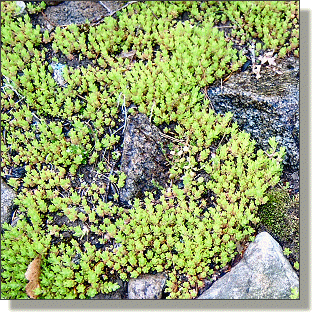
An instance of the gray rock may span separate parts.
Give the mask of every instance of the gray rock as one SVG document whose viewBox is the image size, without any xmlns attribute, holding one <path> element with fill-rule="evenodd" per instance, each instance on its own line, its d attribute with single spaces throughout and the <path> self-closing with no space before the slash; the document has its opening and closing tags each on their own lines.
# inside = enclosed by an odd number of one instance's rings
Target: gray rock
<svg viewBox="0 0 320 320">
<path fill-rule="evenodd" d="M 197 299 L 289 299 L 291 292 L 291 288 L 295 287 L 299 288 L 299 280 L 297 275 L 286 258 L 284 257 L 283 252 L 279 244 L 266 232 L 262 232 L 256 238 L 254 242 L 250 244 L 244 255 L 242 260 L 228 273 L 218 280 L 206 291 Z"/>
<path fill-rule="evenodd" d="M 45 1 L 47 0 L 43 1 L 48 5 L 46 6 L 54 6 L 58 5 L 63 2 L 65 2 L 60 0 L 50 1 Z"/>
<path fill-rule="evenodd" d="M 1 179 L 1 225 L 5 222 L 10 223 L 11 221 L 11 209 L 13 204 L 13 200 L 14 200 L 16 196 L 16 192 L 12 189 L 4 182 L 2 178 Z"/>
<path fill-rule="evenodd" d="M 53 69 L 53 77 L 56 82 L 62 87 L 66 87 L 67 86 L 67 82 L 65 80 L 63 76 L 63 69 L 68 66 L 65 65 L 60 63 L 51 63 L 50 65 Z"/>
<path fill-rule="evenodd" d="M 128 285 L 128 299 L 161 299 L 163 290 L 166 282 L 167 277 L 164 273 L 160 273 L 155 275 L 145 274 L 147 275 L 142 275 L 135 279 L 130 279 Z"/>
<path fill-rule="evenodd" d="M 66 25 L 75 24 L 80 25 L 85 24 L 86 20 L 88 20 L 92 23 L 100 21 L 109 14 L 108 10 L 101 5 L 98 1 L 62 1 L 57 5 L 50 5 L 46 8 L 44 13 L 49 20 L 55 25 Z M 58 2 L 57 0 L 53 2 Z"/>
<path fill-rule="evenodd" d="M 134 197 L 142 197 L 145 191 L 150 191 L 156 188 L 157 184 L 163 187 L 166 187 L 165 183 L 168 178 L 168 169 L 166 166 L 166 161 L 161 146 L 165 144 L 165 140 L 161 137 L 159 129 L 150 123 L 146 115 L 142 114 L 138 114 L 133 116 L 128 116 L 127 125 L 124 135 L 123 150 L 120 170 L 126 174 L 126 180 L 125 185 L 120 191 L 120 201 L 127 202 Z"/>
<path fill-rule="evenodd" d="M 268 141 L 270 137 L 275 137 L 280 146 L 284 146 L 287 153 L 284 160 L 285 169 L 291 172 L 299 172 L 299 59 L 292 57 L 277 62 L 277 71 L 263 65 L 261 69 L 261 78 L 257 80 L 255 75 L 248 70 L 231 76 L 222 86 L 213 86 L 208 91 L 209 97 L 216 112 L 224 114 L 227 112 L 232 112 L 240 128 L 251 134 L 251 137 L 257 141 L 257 147 L 267 151 L 269 148 Z"/>
<path fill-rule="evenodd" d="M 15 15 L 20 16 L 21 16 L 25 14 L 26 12 L 26 5 L 24 1 L 16 1 L 16 5 L 20 8 L 20 11 Z"/>
</svg>

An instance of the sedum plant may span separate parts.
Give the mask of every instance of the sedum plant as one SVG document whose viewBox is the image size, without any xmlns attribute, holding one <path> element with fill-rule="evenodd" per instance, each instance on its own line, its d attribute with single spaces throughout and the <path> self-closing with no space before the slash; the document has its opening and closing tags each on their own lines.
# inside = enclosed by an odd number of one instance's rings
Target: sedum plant
<svg viewBox="0 0 320 320">
<path fill-rule="evenodd" d="M 29 15 L 36 14 L 45 7 L 44 3 L 28 5 L 26 15 L 19 16 L 15 1 L 1 2 L 1 95 L 2 99 L 1 132 L 1 174 L 18 193 L 15 203 L 18 220 L 16 226 L 4 225 L 1 241 L 2 296 L 7 299 L 27 298 L 25 272 L 35 257 L 41 256 L 39 286 L 34 293 L 39 299 L 87 299 L 99 293 L 110 293 L 118 288 L 117 279 L 128 280 L 144 273 L 167 272 L 166 292 L 171 299 L 195 298 L 212 272 L 225 266 L 236 254 L 241 243 L 252 240 L 258 218 L 256 209 L 267 201 L 266 191 L 279 181 L 284 150 L 277 148 L 274 138 L 270 140 L 270 151 L 255 150 L 255 144 L 246 133 L 239 131 L 230 114 L 216 115 L 201 90 L 239 70 L 246 60 L 238 45 L 255 42 L 257 50 L 273 49 L 281 56 L 299 52 L 298 7 L 296 2 L 200 2 L 188 1 L 166 2 L 137 2 L 118 12 L 117 17 L 107 17 L 98 25 L 56 27 L 52 32 L 42 31 L 38 25 L 33 26 Z M 123 135 L 128 114 L 143 113 L 173 141 L 166 156 L 169 166 L 169 188 L 146 194 L 143 199 L 134 199 L 131 207 L 124 207 L 118 202 L 119 189 L 124 187 L 126 177 L 120 170 Z M 79 61 L 79 68 L 67 66 L 63 69 L 64 84 L 56 83 L 54 68 L 62 56 L 67 61 Z M 81 170 L 87 167 L 91 169 L 92 180 L 83 178 Z M 14 169 L 23 167 L 26 171 L 22 176 L 11 176 Z M 223 23 L 233 28 L 220 28 Z"/>
<path fill-rule="evenodd" d="M 201 160 L 201 153 L 195 153 L 194 157 L 200 159 L 193 164 L 186 159 L 180 178 L 183 182 L 183 187 L 179 188 L 177 184 L 173 185 L 169 190 L 164 190 L 159 200 L 155 199 L 151 193 L 147 194 L 144 201 L 135 200 L 134 207 L 114 224 L 110 224 L 107 228 L 110 235 L 120 246 L 115 251 L 115 255 L 110 257 L 121 277 L 125 279 L 155 270 L 159 272 L 165 271 L 170 275 L 167 290 L 170 294 L 169 298 L 195 298 L 199 288 L 204 286 L 204 279 L 215 270 L 224 267 L 237 253 L 237 249 L 244 240 L 253 240 L 254 227 L 259 220 L 256 214 L 258 206 L 265 203 L 269 199 L 263 195 L 266 189 L 276 184 L 279 180 L 284 149 L 276 151 L 276 144 L 274 139 L 270 139 L 270 149 L 266 154 L 261 150 L 254 154 L 254 143 L 246 132 L 239 132 L 235 125 L 224 130 L 230 135 L 228 143 L 218 147 L 215 154 L 211 154 L 206 160 Z M 192 149 L 184 147 L 185 153 L 192 157 Z"/>
</svg>

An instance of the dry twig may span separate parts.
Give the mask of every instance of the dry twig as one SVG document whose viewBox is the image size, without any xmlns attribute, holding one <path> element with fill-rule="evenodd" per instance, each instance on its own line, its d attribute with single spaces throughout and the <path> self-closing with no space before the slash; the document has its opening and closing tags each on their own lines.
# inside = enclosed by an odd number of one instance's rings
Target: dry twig
<svg viewBox="0 0 320 320">
<path fill-rule="evenodd" d="M 161 137 L 167 138 L 175 142 L 184 142 L 184 140 L 180 140 L 172 137 L 161 132 L 159 132 L 160 136 L 163 136 Z"/>
</svg>

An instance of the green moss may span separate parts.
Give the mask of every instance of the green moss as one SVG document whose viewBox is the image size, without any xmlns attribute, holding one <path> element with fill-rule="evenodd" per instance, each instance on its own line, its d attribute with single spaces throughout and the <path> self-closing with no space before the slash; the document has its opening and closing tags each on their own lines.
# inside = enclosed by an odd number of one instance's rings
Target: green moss
<svg viewBox="0 0 320 320">
<path fill-rule="evenodd" d="M 290 196 L 286 190 L 279 189 L 275 189 L 267 193 L 268 201 L 266 204 L 261 207 L 259 211 L 261 224 L 262 224 L 270 228 L 271 231 L 280 237 L 283 238 L 290 236 L 289 231 L 292 230 L 292 226 L 288 225 L 288 220 L 291 220 L 286 217 L 288 211 L 294 204 Z"/>
<path fill-rule="evenodd" d="M 291 258 L 295 261 L 299 260 L 299 201 L 297 197 L 293 198 L 289 195 L 287 190 L 277 188 L 267 192 L 268 202 L 259 208 L 259 214 L 261 227 L 263 227 L 277 239 L 282 243 L 284 247 L 288 247 L 292 252 Z"/>
</svg>

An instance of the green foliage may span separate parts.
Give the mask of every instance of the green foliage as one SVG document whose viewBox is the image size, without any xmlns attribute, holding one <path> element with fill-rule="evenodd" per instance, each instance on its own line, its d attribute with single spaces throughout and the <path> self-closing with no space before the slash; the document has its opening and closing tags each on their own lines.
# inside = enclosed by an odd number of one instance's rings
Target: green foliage
<svg viewBox="0 0 320 320">
<path fill-rule="evenodd" d="M 46 3 L 43 1 L 40 2 L 35 4 L 33 4 L 30 2 L 29 2 L 26 4 L 27 10 L 29 13 L 29 14 L 33 14 L 43 11 L 46 7 Z"/>
<path fill-rule="evenodd" d="M 299 291 L 297 287 L 293 287 L 295 288 L 291 288 L 291 292 L 290 299 L 299 299 Z"/>
<path fill-rule="evenodd" d="M 292 253 L 290 249 L 288 248 L 284 248 L 284 252 L 283 250 L 284 255 L 288 256 L 287 257 Z"/>
<path fill-rule="evenodd" d="M 298 2 L 268 1 L 234 1 L 230 2 L 224 1 L 220 1 L 216 3 L 216 10 L 220 10 L 220 14 L 216 15 L 214 22 L 222 21 L 227 24 L 228 20 L 233 28 L 232 33 L 234 41 L 243 44 L 253 38 L 254 43 L 259 39 L 263 44 L 263 49 L 273 49 L 279 52 L 279 56 L 282 57 L 288 52 L 293 51 L 294 47 L 298 42 L 299 26 L 298 22 L 299 18 L 299 7 Z M 210 11 L 208 11 L 208 19 L 209 17 Z M 260 50 L 260 46 L 256 50 Z M 293 39 L 295 39 L 291 45 Z"/>
<path fill-rule="evenodd" d="M 25 273 L 30 262 L 38 255 L 44 256 L 50 247 L 50 243 L 51 237 L 42 230 L 31 226 L 24 220 L 19 220 L 14 228 L 4 222 L 3 228 L 5 231 L 5 237 L 1 236 L 1 267 L 3 271 L 1 274 L 2 281 L 1 286 L 1 290 L 2 298 L 9 299 L 23 299 L 27 298 L 25 288 L 27 281 L 24 276 Z"/>
<path fill-rule="evenodd" d="M 176 279 L 173 285 L 178 288 L 182 288 L 183 275 L 187 275 L 188 283 L 183 289 L 173 292 L 168 288 L 171 298 L 191 298 L 193 290 L 203 285 L 203 279 L 214 271 L 207 266 L 213 261 L 217 270 L 227 264 L 236 254 L 236 246 L 246 239 L 251 240 L 254 230 L 253 226 L 258 222 L 256 215 L 257 207 L 268 200 L 262 195 L 268 187 L 276 184 L 279 180 L 283 150 L 276 152 L 276 145 L 270 141 L 271 148 L 267 156 L 261 151 L 254 155 L 254 143 L 249 139 L 249 135 L 243 132 L 238 132 L 236 126 L 223 130 L 230 134 L 230 141 L 217 150 L 216 156 L 209 160 L 194 164 L 186 159 L 180 176 L 184 183 L 184 189 L 179 189 L 175 184 L 171 190 L 162 191 L 162 195 L 157 202 L 152 194 L 148 194 L 142 203 L 136 200 L 133 208 L 113 225 L 108 228 L 117 242 L 123 245 L 115 252 L 114 263 L 119 263 L 121 272 L 128 273 L 131 277 L 135 277 L 141 273 L 146 273 L 152 270 L 172 272 L 176 273 Z M 209 180 L 206 184 L 203 177 L 196 179 L 192 172 L 201 172 L 201 167 L 211 167 Z M 202 196 L 210 190 L 217 195 L 211 199 L 214 207 L 208 207 Z M 189 157 L 201 158 L 197 152 L 193 154 L 189 151 Z M 125 264 L 125 259 L 129 264 Z"/>
<path fill-rule="evenodd" d="M 127 280 L 143 273 L 165 271 L 169 277 L 166 286 L 170 298 L 195 298 L 206 277 L 227 264 L 237 253 L 238 244 L 251 240 L 259 217 L 257 213 L 259 205 L 267 204 L 266 192 L 279 181 L 284 150 L 278 149 L 274 139 L 270 139 L 270 150 L 254 152 L 255 144 L 246 133 L 239 131 L 230 114 L 216 115 L 204 98 L 201 89 L 239 69 L 245 61 L 243 54 L 235 48 L 235 44 L 244 43 L 253 37 L 258 51 L 273 48 L 282 56 L 293 52 L 298 55 L 298 7 L 296 2 L 141 2 L 130 5 L 120 12 L 117 19 L 108 16 L 97 26 L 90 25 L 58 27 L 50 33 L 32 25 L 29 15 L 17 16 L 16 2 L 1 2 L 1 58 L 2 88 L 1 143 L 1 172 L 9 172 L 12 167 L 25 166 L 26 174 L 21 178 L 12 178 L 7 182 L 19 192 L 15 202 L 19 219 L 15 227 L 4 225 L 1 243 L 2 297 L 9 299 L 26 298 L 24 274 L 29 264 L 37 255 L 41 256 L 40 288 L 35 293 L 42 299 L 86 299 L 101 293 L 108 293 L 117 289 L 116 277 Z M 119 169 L 122 146 L 121 135 L 124 131 L 128 114 L 138 111 L 147 115 L 154 124 L 164 127 L 164 132 L 175 138 L 166 157 L 170 165 L 169 189 L 160 189 L 160 198 L 150 192 L 128 209 L 107 200 L 106 190 L 113 189 L 115 201 L 119 190 L 124 187 L 126 177 Z M 55 82 L 51 62 L 58 63 L 60 53 L 70 59 L 86 60 L 86 66 L 63 68 L 64 87 Z M 89 183 L 79 177 L 80 169 L 90 164 L 95 180 Z M 31 15 L 45 9 L 45 4 L 27 4 L 27 10 Z M 228 37 L 224 30 L 214 26 L 230 22 L 233 28 Z M 190 19 L 181 22 L 183 12 L 188 12 Z M 48 48 L 58 55 L 48 59 Z M 261 214 L 261 220 L 270 216 Z"/>
</svg>

